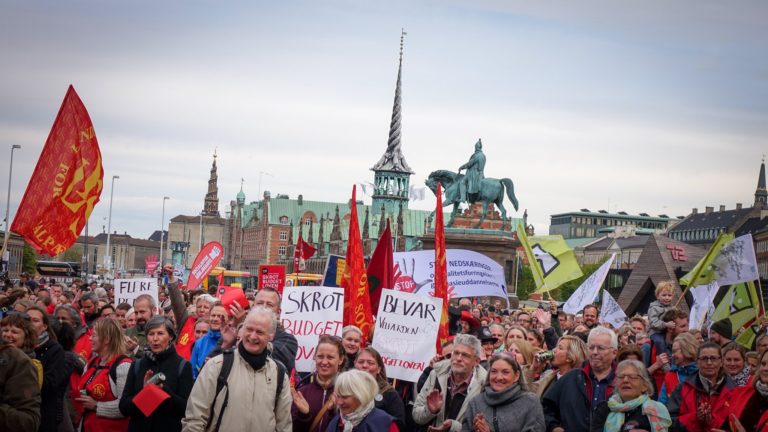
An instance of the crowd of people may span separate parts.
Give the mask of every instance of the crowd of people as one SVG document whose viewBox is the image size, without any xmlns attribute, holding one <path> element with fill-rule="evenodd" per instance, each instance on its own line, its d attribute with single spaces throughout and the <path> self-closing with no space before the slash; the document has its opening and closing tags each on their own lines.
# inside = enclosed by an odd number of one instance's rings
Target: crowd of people
<svg viewBox="0 0 768 432">
<path fill-rule="evenodd" d="M 647 316 L 635 316 L 618 329 L 599 322 L 599 306 L 589 305 L 576 315 L 564 313 L 553 299 L 534 310 L 511 310 L 499 299 L 473 301 L 465 297 L 452 302 L 450 309 L 451 336 L 414 383 L 388 378 L 384 359 L 355 326 L 345 326 L 340 335 L 321 335 L 313 351 L 314 372 L 296 373 L 297 340 L 280 325 L 281 294 L 268 288 L 249 294 L 247 307 L 234 302 L 226 307 L 208 293 L 182 290 L 168 268 L 166 283 L 160 285 L 158 299 L 144 293 L 131 304 L 115 304 L 111 285 L 75 281 L 70 284 L 36 281 L 28 277 L 0 292 L 0 431 L 270 431 L 325 432 L 468 431 L 491 432 L 538 431 L 768 431 L 768 335 L 763 330 L 749 350 L 732 341 L 738 332 L 727 319 L 713 323 L 708 330 L 689 329 L 687 313 L 674 305 L 674 282 L 659 283 Z"/>
</svg>

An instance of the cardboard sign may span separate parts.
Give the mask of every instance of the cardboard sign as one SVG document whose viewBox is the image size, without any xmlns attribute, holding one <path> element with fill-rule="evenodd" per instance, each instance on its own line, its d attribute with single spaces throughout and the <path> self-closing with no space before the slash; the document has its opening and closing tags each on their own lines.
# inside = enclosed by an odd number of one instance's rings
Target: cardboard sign
<svg viewBox="0 0 768 432">
<path fill-rule="evenodd" d="M 187 282 L 187 289 L 191 290 L 196 288 L 207 276 L 211 271 L 221 260 L 223 256 L 223 247 L 219 242 L 213 241 L 206 244 L 197 255 L 191 268 L 189 278 Z"/>
<path fill-rule="evenodd" d="M 442 300 L 434 297 L 385 289 L 382 294 L 376 319 L 372 346 L 378 350 L 383 358 L 388 377 L 412 382 L 416 382 L 435 354 L 436 341 L 442 307 Z"/>
<path fill-rule="evenodd" d="M 284 265 L 259 265 L 258 289 L 267 288 L 273 289 L 282 294 L 286 279 L 286 269 Z"/>
<path fill-rule="evenodd" d="M 114 279 L 114 287 L 115 305 L 118 305 L 122 303 L 127 303 L 133 306 L 134 299 L 143 294 L 150 294 L 154 299 L 155 305 L 159 305 L 158 288 L 157 279 L 153 278 L 139 278 L 135 279 Z"/>
<path fill-rule="evenodd" d="M 301 372 L 314 372 L 314 352 L 320 335 L 333 335 L 340 336 L 343 325 L 344 290 L 340 288 L 317 286 L 299 286 L 297 287 L 285 287 L 281 305 L 281 321 L 286 331 L 296 337 L 298 344 L 298 348 L 296 360 L 296 371 Z"/>
</svg>

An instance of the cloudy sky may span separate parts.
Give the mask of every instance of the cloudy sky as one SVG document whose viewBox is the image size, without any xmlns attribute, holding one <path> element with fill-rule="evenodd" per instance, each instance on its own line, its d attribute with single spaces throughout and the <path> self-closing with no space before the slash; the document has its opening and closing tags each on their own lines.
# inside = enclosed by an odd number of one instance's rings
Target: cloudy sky
<svg viewBox="0 0 768 432">
<path fill-rule="evenodd" d="M 69 83 L 73 84 L 91 114 L 105 163 L 105 189 L 90 219 L 90 233 L 100 232 L 108 214 L 110 178 L 116 174 L 112 228 L 143 239 L 161 226 L 162 196 L 169 196 L 165 216 L 200 213 L 214 149 L 218 151 L 221 212 L 239 190 L 242 177 L 248 201 L 257 199 L 260 189 L 314 200 L 342 202 L 348 199 L 352 184 L 374 179 L 370 169 L 386 147 L 397 68 L 400 28 L 407 30 L 403 68 L 403 154 L 416 173 L 411 182 L 420 185 L 432 169 L 456 169 L 468 159 L 479 136 L 488 159 L 485 176 L 513 178 L 520 203 L 539 233 L 547 231 L 551 214 L 585 208 L 678 216 L 708 205 L 751 203 L 761 156 L 768 151 L 768 3 L 761 1 L 578 1 L 516 1 L 512 0 L 424 1 L 118 1 L 0 1 L 0 185 L 4 202 L 11 144 L 23 146 L 15 153 L 11 203 L 13 217 Z M 410 205 L 424 209 L 434 207 L 434 196 Z"/>
</svg>

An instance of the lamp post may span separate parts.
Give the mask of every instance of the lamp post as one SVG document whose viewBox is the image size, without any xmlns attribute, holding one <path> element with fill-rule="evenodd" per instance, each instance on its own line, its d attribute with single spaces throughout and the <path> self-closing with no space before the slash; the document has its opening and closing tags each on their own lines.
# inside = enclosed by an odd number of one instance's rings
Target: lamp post
<svg viewBox="0 0 768 432">
<path fill-rule="evenodd" d="M 10 165 L 9 172 L 8 190 L 7 195 L 5 218 L 5 231 L 3 243 L 0 249 L 0 261 L 5 261 L 7 256 L 10 256 L 7 253 L 7 246 L 9 239 L 9 229 L 10 223 L 9 216 L 10 204 L 11 184 L 12 180 L 13 158 L 14 150 L 22 147 L 14 143 L 11 147 Z M 6 265 L 10 265 L 10 260 L 11 259 L 7 258 L 8 264 Z"/>
<path fill-rule="evenodd" d="M 163 249 L 164 235 L 164 220 L 165 204 L 166 200 L 169 200 L 170 198 L 164 195 L 163 200 L 162 210 L 161 223 L 161 228 L 160 249 L 159 264 L 159 268 L 161 271 L 164 263 Z"/>
<path fill-rule="evenodd" d="M 108 220 L 107 235 L 107 243 L 105 259 L 107 266 L 107 271 L 109 276 L 112 277 L 112 260 L 110 243 L 111 233 L 111 225 L 112 207 L 114 187 L 115 180 L 120 178 L 116 175 L 113 175 L 112 177 L 110 197 L 109 208 Z"/>
</svg>

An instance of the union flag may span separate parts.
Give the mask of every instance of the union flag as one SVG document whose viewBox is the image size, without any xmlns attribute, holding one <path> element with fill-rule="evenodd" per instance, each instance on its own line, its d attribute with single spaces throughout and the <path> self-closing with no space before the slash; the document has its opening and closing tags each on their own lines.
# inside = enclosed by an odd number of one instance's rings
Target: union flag
<svg viewBox="0 0 768 432">
<path fill-rule="evenodd" d="M 437 204 L 436 202 L 435 245 L 435 261 L 434 284 L 434 297 L 442 299 L 442 310 L 436 343 L 436 353 L 442 353 L 442 346 L 448 340 L 449 334 L 448 301 L 448 284 L 447 273 L 446 252 L 442 203 L 442 196 L 441 185 L 439 182 L 436 190 Z"/>
<path fill-rule="evenodd" d="M 59 255 L 76 242 L 101 194 L 103 187 L 103 171 L 101 154 L 91 120 L 85 107 L 71 84 L 60 108 L 14 219 L 11 230 L 21 236 L 35 248 L 37 252 L 53 256 Z"/>
<path fill-rule="evenodd" d="M 363 347 L 366 344 L 373 326 L 373 322 L 367 277 L 362 247 L 362 241 L 359 226 L 358 215 L 356 205 L 356 187 L 353 186 L 352 195 L 348 242 L 346 257 L 346 264 L 341 284 L 344 289 L 344 311 L 343 322 L 344 326 L 352 324 L 361 329 Z"/>
</svg>

